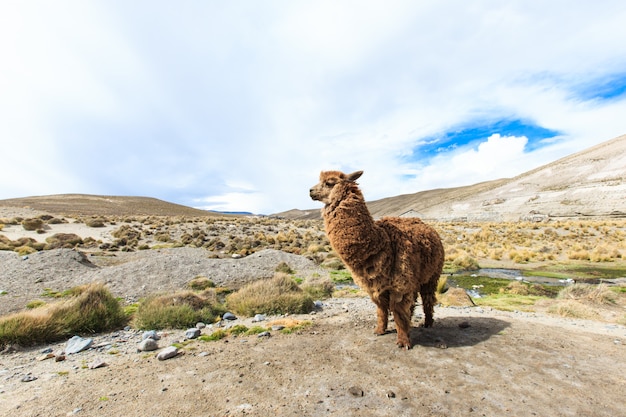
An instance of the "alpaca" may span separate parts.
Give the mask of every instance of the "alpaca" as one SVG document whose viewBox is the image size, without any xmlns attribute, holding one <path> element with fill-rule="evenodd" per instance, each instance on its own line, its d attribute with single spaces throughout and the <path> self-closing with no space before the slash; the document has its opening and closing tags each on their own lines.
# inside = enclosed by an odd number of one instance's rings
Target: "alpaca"
<svg viewBox="0 0 626 417">
<path fill-rule="evenodd" d="M 354 281 L 367 292 L 377 307 L 377 325 L 374 333 L 381 335 L 387 332 L 389 312 L 393 312 L 397 330 L 397 345 L 402 348 L 411 349 L 409 332 L 418 292 L 421 296 L 425 318 L 425 327 L 432 326 L 437 284 L 444 263 L 444 251 L 439 234 L 419 219 L 390 217 L 375 221 L 370 214 L 356 180 L 362 175 L 363 171 L 346 174 L 339 171 L 323 171 L 320 175 L 320 182 L 310 189 L 310 197 L 325 204 L 322 212 L 326 233 L 333 248 L 352 273 Z"/>
</svg>

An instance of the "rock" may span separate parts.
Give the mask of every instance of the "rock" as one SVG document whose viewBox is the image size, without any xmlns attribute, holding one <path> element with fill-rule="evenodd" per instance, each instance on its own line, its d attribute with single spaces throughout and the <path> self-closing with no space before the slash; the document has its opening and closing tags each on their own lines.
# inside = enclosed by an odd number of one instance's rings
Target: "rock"
<svg viewBox="0 0 626 417">
<path fill-rule="evenodd" d="M 232 254 L 231 257 L 233 259 L 239 259 L 243 258 L 243 255 L 235 253 L 236 254 Z"/>
<path fill-rule="evenodd" d="M 237 318 L 233 313 L 227 312 L 225 312 L 222 318 L 225 320 L 236 320 Z"/>
<path fill-rule="evenodd" d="M 98 358 L 97 358 L 88 364 L 88 368 L 91 369 L 95 369 L 108 366 L 108 364 L 102 360 Z"/>
<path fill-rule="evenodd" d="M 89 338 L 84 338 L 77 336 L 75 336 L 68 340 L 65 350 L 66 355 L 78 353 L 90 347 L 93 343 L 93 339 Z"/>
<path fill-rule="evenodd" d="M 142 340 L 148 339 L 149 338 L 155 340 L 155 341 L 160 339 L 160 337 L 155 330 L 149 330 L 151 331 L 147 331 L 142 334 Z"/>
<path fill-rule="evenodd" d="M 392 399 L 390 398 L 395 398 L 396 396 L 396 394 L 392 391 L 390 390 L 386 392 L 386 397 Z"/>
<path fill-rule="evenodd" d="M 260 322 L 266 320 L 266 316 L 262 314 L 256 314 L 253 319 L 252 321 L 255 322 Z"/>
<path fill-rule="evenodd" d="M 198 329 L 202 329 L 206 328 L 206 324 L 202 322 L 198 322 L 196 325 L 197 330 Z"/>
<path fill-rule="evenodd" d="M 61 354 L 60 354 L 56 356 L 55 357 L 55 362 L 60 362 L 65 360 L 66 359 L 65 355 Z"/>
<path fill-rule="evenodd" d="M 348 389 L 348 390 L 350 394 L 356 397 L 360 397 L 364 396 L 364 393 L 362 389 L 358 387 L 354 386 L 353 386 Z"/>
<path fill-rule="evenodd" d="M 197 328 L 191 328 L 186 331 L 185 336 L 186 339 L 194 339 L 200 336 L 201 331 Z"/>
<path fill-rule="evenodd" d="M 143 340 L 138 344 L 138 350 L 141 351 L 153 351 L 157 349 L 158 349 L 158 345 L 157 341 L 151 338 L 147 338 Z"/>
<path fill-rule="evenodd" d="M 272 334 L 268 331 L 265 331 L 258 334 L 258 336 L 259 338 L 264 337 L 270 337 L 271 335 Z"/>
<path fill-rule="evenodd" d="M 274 331 L 279 331 L 284 329 L 286 327 L 282 325 L 274 325 L 270 328 Z"/>
<path fill-rule="evenodd" d="M 157 359 L 160 360 L 166 360 L 174 357 L 178 355 L 178 349 L 174 346 L 169 346 L 157 354 Z"/>
<path fill-rule="evenodd" d="M 31 382 L 37 380 L 38 378 L 30 374 L 28 374 L 23 377 L 22 376 L 21 382 Z"/>
<path fill-rule="evenodd" d="M 54 354 L 50 352 L 38 357 L 37 359 L 38 361 L 42 361 L 53 358 L 56 356 Z"/>
<path fill-rule="evenodd" d="M 315 301 L 314 302 L 314 307 L 317 309 L 321 309 L 323 308 L 323 304 L 322 301 L 318 300 L 317 300 Z"/>
</svg>

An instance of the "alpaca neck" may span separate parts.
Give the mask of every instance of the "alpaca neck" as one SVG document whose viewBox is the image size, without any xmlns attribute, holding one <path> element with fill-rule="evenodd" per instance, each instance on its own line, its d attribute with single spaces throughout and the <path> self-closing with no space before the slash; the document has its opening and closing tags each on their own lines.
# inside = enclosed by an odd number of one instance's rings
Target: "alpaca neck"
<svg viewBox="0 0 626 417">
<path fill-rule="evenodd" d="M 363 261 L 363 256 L 372 252 L 372 242 L 385 242 L 387 238 L 383 230 L 375 224 L 374 220 L 368 210 L 362 195 L 355 185 L 346 190 L 337 200 L 332 202 L 324 208 L 324 219 L 327 235 L 334 249 L 348 266 L 352 268 L 358 263 Z"/>
</svg>

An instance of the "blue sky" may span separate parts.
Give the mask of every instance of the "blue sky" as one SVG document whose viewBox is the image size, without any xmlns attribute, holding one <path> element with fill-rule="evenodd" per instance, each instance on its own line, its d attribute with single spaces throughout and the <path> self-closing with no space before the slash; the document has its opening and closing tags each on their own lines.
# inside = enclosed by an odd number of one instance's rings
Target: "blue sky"
<svg viewBox="0 0 626 417">
<path fill-rule="evenodd" d="M 458 186 L 515 175 L 626 133 L 626 1 L 595 1 L 347 1 L 35 1 L 0 2 L 0 166 L 0 199 L 63 193 L 148 196 L 205 209 L 271 214 L 294 208 L 319 207 L 307 195 L 322 169 L 365 170 L 360 182 L 367 200 L 437 188 Z"/>
</svg>

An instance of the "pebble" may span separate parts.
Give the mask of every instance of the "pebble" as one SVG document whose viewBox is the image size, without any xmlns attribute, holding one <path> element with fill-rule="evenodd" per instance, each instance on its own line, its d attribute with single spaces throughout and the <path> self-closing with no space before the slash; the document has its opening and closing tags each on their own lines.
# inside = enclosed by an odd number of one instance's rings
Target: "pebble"
<svg viewBox="0 0 626 417">
<path fill-rule="evenodd" d="M 93 339 L 89 338 L 83 338 L 79 336 L 75 336 L 68 340 L 65 350 L 66 355 L 78 353 L 90 347 L 93 343 Z"/>
<path fill-rule="evenodd" d="M 153 351 L 157 349 L 158 349 L 158 342 L 152 338 L 148 338 L 143 340 L 138 344 L 138 350 L 141 351 Z"/>
<path fill-rule="evenodd" d="M 108 366 L 108 364 L 102 360 L 98 358 L 97 358 L 88 364 L 88 368 L 91 369 L 95 369 Z"/>
<path fill-rule="evenodd" d="M 199 328 L 189 328 L 185 333 L 185 338 L 188 339 L 195 339 L 200 336 L 201 331 L 200 330 Z"/>
<path fill-rule="evenodd" d="M 148 339 L 149 338 L 155 340 L 155 341 L 160 339 L 160 337 L 155 330 L 149 330 L 151 331 L 147 331 L 142 334 L 142 340 Z"/>
<path fill-rule="evenodd" d="M 225 320 L 236 320 L 237 318 L 233 313 L 227 312 L 225 312 L 222 318 Z"/>
<path fill-rule="evenodd" d="M 174 357 L 178 355 L 178 349 L 174 346 L 169 346 L 157 354 L 157 359 L 160 360 L 166 360 Z"/>
<path fill-rule="evenodd" d="M 286 327 L 282 325 L 274 325 L 270 328 L 274 331 L 279 331 L 284 329 Z"/>
<path fill-rule="evenodd" d="M 356 397 L 360 397 L 364 396 L 364 393 L 362 389 L 358 387 L 354 386 L 353 386 L 348 389 L 348 390 L 350 394 Z"/>
<path fill-rule="evenodd" d="M 272 334 L 268 331 L 265 331 L 258 334 L 258 336 L 259 338 L 264 337 L 270 337 L 271 335 Z"/>
<path fill-rule="evenodd" d="M 28 374 L 23 377 L 22 377 L 21 381 L 24 382 L 31 382 L 37 380 L 38 378 L 32 375 Z"/>
<path fill-rule="evenodd" d="M 195 327 L 198 329 L 202 329 L 206 328 L 206 324 L 202 322 L 198 322 Z"/>
<path fill-rule="evenodd" d="M 260 322 L 266 320 L 266 316 L 262 314 L 256 314 L 253 319 L 252 321 L 255 322 Z"/>
</svg>

